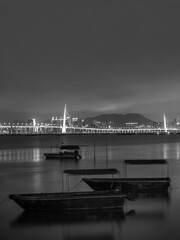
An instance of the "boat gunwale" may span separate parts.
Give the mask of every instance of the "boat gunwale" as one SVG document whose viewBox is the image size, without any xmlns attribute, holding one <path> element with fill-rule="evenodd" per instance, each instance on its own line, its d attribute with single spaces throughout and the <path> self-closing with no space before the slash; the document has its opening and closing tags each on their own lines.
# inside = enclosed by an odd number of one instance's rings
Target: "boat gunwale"
<svg viewBox="0 0 180 240">
<path fill-rule="evenodd" d="M 112 196 L 112 195 L 116 196 L 124 195 L 117 191 L 113 190 L 101 190 L 99 191 L 94 191 L 70 192 L 62 192 L 48 193 L 44 192 L 40 193 L 32 193 L 14 194 L 10 194 L 9 196 L 10 198 L 14 197 L 23 198 L 34 198 L 32 197 L 42 198 L 43 196 L 44 200 L 46 197 L 49 201 L 49 198 L 54 197 L 52 200 L 53 200 L 57 197 L 59 197 L 59 199 L 68 198 L 73 197 L 71 198 L 80 197 L 93 197 L 106 195 L 107 196 Z"/>
<path fill-rule="evenodd" d="M 134 165 L 147 165 L 145 164 L 151 165 L 155 165 L 168 164 L 168 161 L 165 159 L 133 159 L 135 160 L 131 159 L 126 159 L 122 162 L 127 165 L 129 164 Z"/>
<path fill-rule="evenodd" d="M 131 178 L 127 177 L 129 178 L 112 178 L 114 179 L 108 178 L 84 178 L 81 180 L 86 181 L 86 180 L 89 181 L 98 182 L 99 180 L 104 182 L 108 181 L 109 182 L 128 182 L 126 183 L 135 182 L 143 183 L 148 182 L 156 183 L 165 182 L 171 182 L 171 179 L 169 177 L 155 178 Z"/>
</svg>

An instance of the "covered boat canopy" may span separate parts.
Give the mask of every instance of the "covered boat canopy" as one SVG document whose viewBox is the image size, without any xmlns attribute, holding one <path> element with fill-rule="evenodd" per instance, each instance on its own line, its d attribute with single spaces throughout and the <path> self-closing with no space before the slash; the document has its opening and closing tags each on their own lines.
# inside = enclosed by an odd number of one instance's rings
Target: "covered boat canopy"
<svg viewBox="0 0 180 240">
<path fill-rule="evenodd" d="M 78 150 L 81 148 L 77 145 L 63 145 L 59 148 L 62 150 Z"/>
<path fill-rule="evenodd" d="M 82 175 L 98 175 L 102 174 L 100 175 L 105 174 L 115 174 L 119 172 L 117 169 L 113 168 L 106 168 L 104 169 L 75 169 L 69 170 L 65 170 L 62 172 L 67 174 Z"/>
<path fill-rule="evenodd" d="M 124 160 L 125 165 L 126 164 L 139 165 L 154 164 L 167 164 L 168 162 L 164 159 L 138 159 L 138 160 L 136 159 L 134 160 Z"/>
</svg>

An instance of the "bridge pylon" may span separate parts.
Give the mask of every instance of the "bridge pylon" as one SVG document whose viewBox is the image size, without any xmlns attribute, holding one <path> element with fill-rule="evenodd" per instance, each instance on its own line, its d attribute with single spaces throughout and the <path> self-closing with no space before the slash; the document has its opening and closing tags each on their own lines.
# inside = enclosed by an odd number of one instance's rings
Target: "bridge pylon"
<svg viewBox="0 0 180 240">
<path fill-rule="evenodd" d="M 66 133 L 67 127 L 66 123 L 67 124 L 68 122 L 68 127 L 71 127 L 72 126 L 71 121 L 71 117 L 68 112 L 67 108 L 67 104 L 66 103 L 64 107 L 63 120 L 62 133 Z"/>
<path fill-rule="evenodd" d="M 167 134 L 167 123 L 165 114 L 163 114 L 164 126 L 164 130 Z"/>
<path fill-rule="evenodd" d="M 64 109 L 63 118 L 63 122 L 62 133 L 66 133 L 66 120 L 67 108 L 65 103 Z"/>
</svg>

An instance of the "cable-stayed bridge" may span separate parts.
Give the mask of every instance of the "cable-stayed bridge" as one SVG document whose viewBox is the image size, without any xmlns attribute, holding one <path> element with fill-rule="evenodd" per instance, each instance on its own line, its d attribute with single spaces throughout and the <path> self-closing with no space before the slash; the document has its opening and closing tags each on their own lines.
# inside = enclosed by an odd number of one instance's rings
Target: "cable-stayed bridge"
<svg viewBox="0 0 180 240">
<path fill-rule="evenodd" d="M 109 133 L 130 134 L 163 134 L 178 133 L 180 132 L 179 128 L 168 128 L 165 113 L 163 116 L 163 127 L 159 128 L 148 127 L 146 128 L 101 128 L 87 127 L 81 126 L 83 127 L 73 126 L 70 115 L 68 112 L 67 105 L 65 104 L 63 115 L 62 122 L 61 124 L 54 124 L 52 123 L 48 124 L 40 123 L 42 124 L 36 123 L 35 119 L 32 120 L 34 120 L 31 124 L 25 123 L 27 124 L 12 124 L 8 123 L 0 124 L 0 134 L 54 134 L 52 133 L 57 134 L 78 133 L 98 133 L 105 134 Z"/>
</svg>

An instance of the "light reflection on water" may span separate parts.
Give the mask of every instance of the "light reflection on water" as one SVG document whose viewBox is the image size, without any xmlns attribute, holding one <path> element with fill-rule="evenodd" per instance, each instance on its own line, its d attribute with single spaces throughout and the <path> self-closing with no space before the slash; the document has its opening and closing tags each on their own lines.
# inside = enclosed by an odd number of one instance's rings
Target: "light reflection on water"
<svg viewBox="0 0 180 240">
<path fill-rule="evenodd" d="M 95 155 L 96 161 L 104 160 L 104 165 L 111 161 L 116 161 L 124 159 L 139 159 L 143 158 L 147 159 L 151 158 L 168 159 L 180 159 L 180 143 L 175 143 L 171 144 L 163 143 L 164 144 L 152 145 L 154 144 L 149 145 L 121 146 L 109 146 L 106 153 L 105 147 L 100 145 L 96 146 Z M 49 148 L 27 148 L 25 149 L 0 149 L 0 162 L 4 163 L 7 162 L 28 162 L 26 161 L 35 162 L 44 161 L 43 153 L 48 152 L 57 152 L 57 149 L 53 150 Z M 90 159 L 94 160 L 94 148 L 87 146 L 86 147 L 82 147 L 81 152 L 82 158 L 84 159 L 92 158 Z"/>
<path fill-rule="evenodd" d="M 163 151 L 164 155 L 163 158 L 168 159 L 168 158 L 175 159 L 179 159 L 180 157 L 180 143 L 169 144 L 165 143 L 163 145 Z"/>
<path fill-rule="evenodd" d="M 42 153 L 40 148 L 36 148 L 32 149 L 1 149 L 0 152 L 0 162 L 4 163 L 9 162 L 24 162 L 28 161 L 37 162 L 42 160 Z"/>
<path fill-rule="evenodd" d="M 13 147 L 13 140 L 10 140 L 10 145 L 6 148 L 0 149 L 0 202 L 2 202 L 8 194 L 13 193 L 38 192 L 56 192 L 62 190 L 62 170 L 65 169 L 115 167 L 122 171 L 122 161 L 125 159 L 138 159 L 165 158 L 169 160 L 170 167 L 169 172 L 172 182 L 172 187 L 167 195 L 158 194 L 145 196 L 138 196 L 135 201 L 126 201 L 123 211 L 83 212 L 63 214 L 61 213 L 25 213 L 12 201 L 8 199 L 2 204 L 0 204 L 0 232 L 3 240 L 6 239 L 10 240 L 16 238 L 20 240 L 36 238 L 69 240 L 90 239 L 134 240 L 139 240 L 143 239 L 150 240 L 162 239 L 166 240 L 170 239 L 175 239 L 180 237 L 180 231 L 178 223 L 180 220 L 180 209 L 179 205 L 180 195 L 180 141 L 177 136 L 163 136 L 160 138 L 156 136 L 136 136 L 108 136 L 97 136 L 95 160 L 93 146 L 94 136 L 82 136 L 71 136 L 67 137 L 63 137 L 63 142 L 71 144 L 77 144 L 81 146 L 81 153 L 83 157 L 80 161 L 67 160 L 63 161 L 55 160 L 45 160 L 43 157 L 43 152 L 47 152 L 51 143 L 49 138 L 28 138 L 28 144 L 22 148 Z M 145 169 L 136 168 L 135 170 L 128 169 L 128 174 L 132 174 L 134 170 L 137 175 L 144 174 L 165 174 L 165 169 L 159 166 L 157 170 L 149 167 L 147 172 L 145 173 Z M 89 189 L 81 180 L 82 176 L 75 176 L 70 179 L 70 186 L 73 187 L 80 182 L 76 189 L 80 190 Z M 54 143 L 60 140 L 54 136 L 51 140 Z M 18 146 L 25 143 L 24 139 L 19 140 Z M 107 155 L 105 143 L 107 143 L 108 148 Z M 17 145 L 17 139 L 13 138 Z"/>
</svg>

